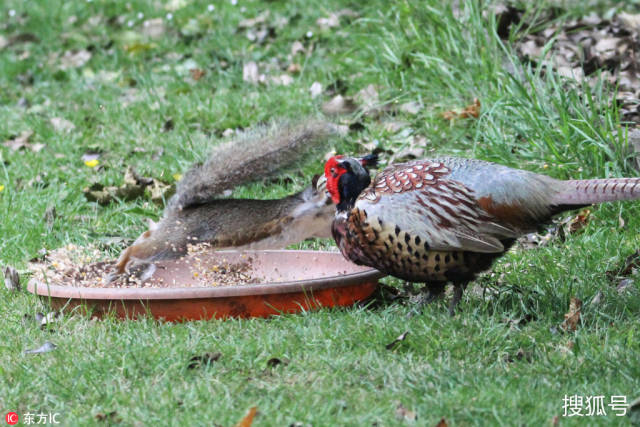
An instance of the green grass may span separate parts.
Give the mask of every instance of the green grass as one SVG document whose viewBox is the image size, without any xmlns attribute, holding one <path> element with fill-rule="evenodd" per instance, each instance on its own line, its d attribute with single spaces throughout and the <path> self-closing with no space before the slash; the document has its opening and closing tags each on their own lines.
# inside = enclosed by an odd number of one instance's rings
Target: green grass
<svg viewBox="0 0 640 427">
<path fill-rule="evenodd" d="M 13 44 L 0 51 L 0 142 L 27 129 L 35 131 L 31 141 L 47 144 L 41 152 L 0 150 L 0 263 L 21 268 L 42 249 L 99 241 L 114 256 L 124 244 L 110 237 L 135 238 L 144 228 L 145 217 L 162 213 L 146 199 L 100 207 L 86 201 L 81 190 L 93 182 L 118 185 L 130 164 L 144 175 L 168 180 L 202 157 L 227 128 L 249 127 L 270 119 L 314 116 L 327 96 L 311 100 L 308 89 L 315 80 L 327 87 L 340 80 L 349 96 L 374 83 L 383 102 L 419 102 L 424 106 L 417 115 L 400 113 L 392 119 L 406 122 L 405 132 L 391 134 L 382 123 L 392 117 L 361 117 L 365 130 L 351 133 L 335 148 L 356 151 L 362 142 L 395 149 L 407 147 L 412 135 L 425 135 L 428 155 L 451 154 L 482 158 L 562 178 L 636 176 L 626 155 L 623 127 L 611 102 L 613 90 L 602 85 L 589 89 L 520 63 L 509 47 L 495 36 L 493 19 L 483 18 L 484 4 L 465 2 L 459 20 L 443 2 L 328 1 L 319 6 L 302 2 L 216 2 L 214 12 L 207 11 L 208 2 L 193 2 L 175 11 L 162 39 L 149 41 L 139 36 L 142 26 L 139 11 L 147 18 L 164 17 L 168 13 L 151 2 L 26 2 L 9 0 L 0 5 L 0 34 L 8 40 L 19 34 L 35 34 L 39 42 Z M 253 405 L 260 409 L 255 425 L 396 425 L 398 404 L 417 413 L 416 425 L 435 425 L 442 416 L 452 425 L 548 425 L 559 415 L 562 425 L 630 423 L 608 413 L 607 417 L 562 419 L 562 398 L 571 395 L 626 395 L 630 401 L 640 394 L 640 280 L 636 274 L 630 290 L 620 295 L 605 274 L 640 247 L 640 203 L 615 203 L 596 208 L 585 230 L 541 249 L 512 251 L 479 281 L 489 298 L 468 291 L 455 318 L 451 319 L 442 301 L 407 319 L 412 308 L 399 304 L 322 311 L 258 320 L 238 320 L 166 324 L 147 319 L 125 322 L 113 319 L 97 321 L 71 312 L 51 331 L 41 330 L 22 316 L 46 310 L 41 302 L 29 294 L 1 293 L 0 311 L 0 411 L 60 413 L 64 425 L 100 424 L 95 415 L 118 411 L 108 423 L 178 425 L 233 425 Z M 314 50 L 308 57 L 296 57 L 303 69 L 290 86 L 251 86 L 242 81 L 243 62 L 277 63 L 276 76 L 286 70 L 291 44 L 298 39 Z M 278 197 L 304 187 L 322 165 L 320 159 L 305 166 L 303 177 L 291 172 L 292 183 L 250 185 L 236 191 L 241 196 Z M 289 19 L 264 46 L 253 44 L 237 26 L 240 19 L 254 17 L 269 7 L 273 23 L 279 16 Z M 477 97 L 483 104 L 479 120 L 442 120 L 441 112 L 467 104 Z M 572 296 L 585 301 L 578 331 L 565 334 L 559 328 Z M 83 67 L 61 70 L 56 59 L 68 50 L 90 48 L 93 56 Z M 343 18 L 339 28 L 321 30 L 315 20 L 346 7 L 357 11 L 359 18 Z M 220 351 L 222 358 L 205 368 L 186 369 L 192 355 Z M 180 65 L 193 59 L 207 74 L 195 83 Z M 102 169 L 90 169 L 83 164 L 82 153 L 99 149 Z M 49 122 L 52 117 L 63 117 L 77 126 L 69 133 L 56 132 Z M 23 355 L 48 339 L 59 347 L 44 355 Z M 394 351 L 384 346 L 407 329 L 410 334 Z M 50 225 L 43 219 L 49 207 L 55 207 L 57 217 Z M 289 362 L 270 369 L 266 361 L 276 357 Z M 512 42 L 529 29 L 525 25 L 511 35 Z M 574 16 L 580 8 L 576 6 L 558 19 Z M 594 9 L 606 11 L 611 4 L 601 1 Z M 168 119 L 174 122 L 173 130 L 163 130 Z M 591 303 L 598 292 L 602 293 L 600 304 Z M 533 17 L 547 6 L 527 11 Z M 152 160 L 161 146 L 164 154 Z"/>
</svg>

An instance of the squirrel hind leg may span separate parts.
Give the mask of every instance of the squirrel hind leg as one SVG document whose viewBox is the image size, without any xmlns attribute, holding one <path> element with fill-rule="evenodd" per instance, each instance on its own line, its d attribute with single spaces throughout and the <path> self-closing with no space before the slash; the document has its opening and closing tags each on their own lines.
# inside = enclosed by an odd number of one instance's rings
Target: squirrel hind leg
<svg viewBox="0 0 640 427">
<path fill-rule="evenodd" d="M 130 265 L 133 262 L 139 259 L 145 259 L 154 254 L 149 253 L 149 245 L 150 239 L 153 233 L 153 228 L 144 232 L 136 239 L 132 245 L 123 250 L 115 264 L 115 270 L 114 272 L 116 276 L 124 273 Z"/>
<path fill-rule="evenodd" d="M 115 264 L 115 274 L 119 275 L 125 272 L 127 267 L 132 260 L 132 256 L 131 256 L 134 246 L 130 246 L 123 250 Z"/>
</svg>

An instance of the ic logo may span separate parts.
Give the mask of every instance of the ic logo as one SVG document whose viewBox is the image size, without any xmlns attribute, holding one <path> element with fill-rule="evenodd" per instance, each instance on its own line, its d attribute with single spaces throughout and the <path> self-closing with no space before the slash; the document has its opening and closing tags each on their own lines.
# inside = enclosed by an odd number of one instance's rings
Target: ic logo
<svg viewBox="0 0 640 427">
<path fill-rule="evenodd" d="M 13 412 L 8 412 L 5 417 L 6 422 L 10 425 L 14 425 L 18 423 L 19 418 L 17 413 Z"/>
</svg>

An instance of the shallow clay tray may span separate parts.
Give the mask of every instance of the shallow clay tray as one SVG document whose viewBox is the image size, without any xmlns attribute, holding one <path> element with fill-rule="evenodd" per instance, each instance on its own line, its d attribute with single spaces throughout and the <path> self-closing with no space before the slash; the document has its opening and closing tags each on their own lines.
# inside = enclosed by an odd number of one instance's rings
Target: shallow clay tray
<svg viewBox="0 0 640 427">
<path fill-rule="evenodd" d="M 321 307 L 348 306 L 371 295 L 383 274 L 367 267 L 358 266 L 346 260 L 340 253 L 334 252 L 281 250 L 277 251 L 219 251 L 197 256 L 213 266 L 221 262 L 246 262 L 250 259 L 250 268 L 253 275 L 264 279 L 261 284 L 247 284 L 231 286 L 207 287 L 125 288 L 75 287 L 51 283 L 47 284 L 32 279 L 28 285 L 28 290 L 48 301 L 56 309 L 84 305 L 95 315 L 99 316 L 110 311 L 123 318 L 132 318 L 148 313 L 159 319 L 175 321 L 233 317 L 263 317 L 285 313 L 292 313 Z M 192 286 L 197 283 L 190 266 L 182 260 L 158 262 L 152 279 L 160 278 L 173 286 Z"/>
</svg>

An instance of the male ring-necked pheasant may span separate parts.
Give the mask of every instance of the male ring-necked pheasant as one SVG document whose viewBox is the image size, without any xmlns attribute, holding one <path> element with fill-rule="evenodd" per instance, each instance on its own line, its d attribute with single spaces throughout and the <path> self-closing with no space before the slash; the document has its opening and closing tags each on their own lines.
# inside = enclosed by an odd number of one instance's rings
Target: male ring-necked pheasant
<svg viewBox="0 0 640 427">
<path fill-rule="evenodd" d="M 640 198 L 640 178 L 623 178 L 561 181 L 539 174 L 478 160 L 459 158 L 444 158 L 414 161 L 387 167 L 371 181 L 365 160 L 336 156 L 329 159 L 325 166 L 327 189 L 338 209 L 331 230 L 342 255 L 358 264 L 370 266 L 388 274 L 412 282 L 425 282 L 432 296 L 441 293 L 449 281 L 455 286 L 449 311 L 452 316 L 467 283 L 475 278 L 476 274 L 489 268 L 494 260 L 506 252 L 519 236 L 531 232 L 560 212 L 596 203 Z"/>
</svg>

